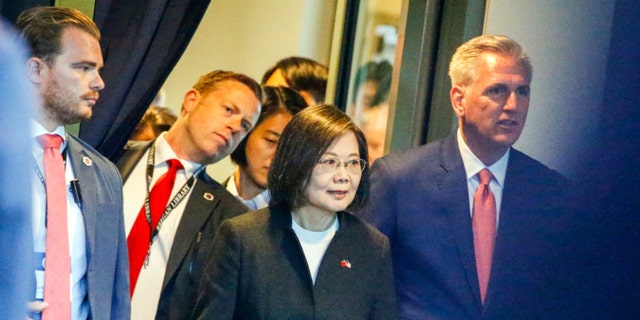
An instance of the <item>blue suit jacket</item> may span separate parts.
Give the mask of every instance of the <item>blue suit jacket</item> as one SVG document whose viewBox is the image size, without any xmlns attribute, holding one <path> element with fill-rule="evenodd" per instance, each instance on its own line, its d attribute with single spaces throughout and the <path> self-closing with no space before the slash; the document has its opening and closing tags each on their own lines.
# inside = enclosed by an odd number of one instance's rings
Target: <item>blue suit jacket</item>
<svg viewBox="0 0 640 320">
<path fill-rule="evenodd" d="M 68 135 L 68 149 L 67 156 L 70 160 L 76 178 L 79 182 L 82 200 L 82 211 L 85 227 L 88 266 L 87 271 L 87 285 L 91 319 L 130 319 L 129 273 L 127 247 L 124 229 L 122 193 L 122 181 L 115 166 L 86 143 L 71 135 Z"/>
<path fill-rule="evenodd" d="M 505 178 L 499 224 L 489 285 L 485 305 L 481 304 L 475 263 L 469 203 L 465 171 L 455 135 L 448 138 L 398 154 L 393 154 L 377 160 L 373 166 L 371 202 L 359 215 L 371 222 L 390 238 L 400 317 L 406 319 L 437 319 L 562 318 L 573 314 L 575 303 L 571 292 L 575 283 L 571 276 L 573 244 L 576 234 L 571 231 L 572 219 L 565 208 L 568 183 L 561 175 L 518 151 L 512 148 Z"/>
</svg>

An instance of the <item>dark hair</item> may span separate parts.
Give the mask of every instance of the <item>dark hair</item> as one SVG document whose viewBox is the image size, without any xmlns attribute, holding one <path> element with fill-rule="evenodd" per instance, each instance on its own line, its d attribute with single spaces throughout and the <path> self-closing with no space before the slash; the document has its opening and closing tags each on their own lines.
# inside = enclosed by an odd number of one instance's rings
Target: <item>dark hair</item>
<svg viewBox="0 0 640 320">
<path fill-rule="evenodd" d="M 353 102 L 357 100 L 357 89 L 367 81 L 374 81 L 377 85 L 377 90 L 371 105 L 372 107 L 378 105 L 386 100 L 390 90 L 393 66 L 388 61 L 384 60 L 379 62 L 371 61 L 367 63 L 359 68 L 354 83 L 354 87 L 356 92 L 353 96 Z"/>
<path fill-rule="evenodd" d="M 215 70 L 200 77 L 198 81 L 192 88 L 196 90 L 205 96 L 216 89 L 218 84 L 225 81 L 234 81 L 239 82 L 247 86 L 252 91 L 259 101 L 262 100 L 262 93 L 260 85 L 255 80 L 244 74 L 221 70 Z"/>
<path fill-rule="evenodd" d="M 325 98 L 328 75 L 328 67 L 313 60 L 302 57 L 289 57 L 279 61 L 273 66 L 267 70 L 263 76 L 261 83 L 265 84 L 266 82 L 276 70 L 280 70 L 289 87 L 297 91 L 308 91 L 318 103 L 323 102 Z"/>
<path fill-rule="evenodd" d="M 28 9 L 21 13 L 18 17 L 16 23 L 26 41 L 30 45 L 31 55 L 43 59 L 47 64 L 51 64 L 53 58 L 61 53 L 61 37 L 65 29 L 73 27 L 77 28 L 89 34 L 97 40 L 100 41 L 100 33 L 95 23 L 88 17 L 76 9 L 57 7 L 42 6 Z"/>
<path fill-rule="evenodd" d="M 232 161 L 241 167 L 245 167 L 247 165 L 246 150 L 246 146 L 248 138 L 258 126 L 267 119 L 281 113 L 287 113 L 293 115 L 297 114 L 300 110 L 304 109 L 307 105 L 304 99 L 295 91 L 286 87 L 277 87 L 263 86 L 263 96 L 261 113 L 253 130 L 245 137 L 234 151 L 230 155 Z"/>
<path fill-rule="evenodd" d="M 358 142 L 358 147 L 361 158 L 368 159 L 368 151 L 366 141 L 363 133 L 355 124 L 350 117 L 333 105 L 321 104 L 304 109 L 294 116 L 282 133 L 268 176 L 268 183 L 272 198 L 270 204 L 286 206 L 289 210 L 306 204 L 307 200 L 304 194 L 309 178 L 321 157 L 332 143 L 349 132 L 353 132 Z M 369 195 L 369 165 L 362 172 L 361 180 L 354 199 L 347 209 L 351 211 L 357 210 L 365 204 Z"/>
<path fill-rule="evenodd" d="M 146 127 L 150 127 L 154 133 L 156 138 L 161 133 L 168 130 L 174 124 L 177 119 L 177 115 L 170 109 L 166 107 L 151 105 L 146 111 L 142 118 L 135 128 L 132 134 L 132 138 L 143 132 Z"/>
</svg>

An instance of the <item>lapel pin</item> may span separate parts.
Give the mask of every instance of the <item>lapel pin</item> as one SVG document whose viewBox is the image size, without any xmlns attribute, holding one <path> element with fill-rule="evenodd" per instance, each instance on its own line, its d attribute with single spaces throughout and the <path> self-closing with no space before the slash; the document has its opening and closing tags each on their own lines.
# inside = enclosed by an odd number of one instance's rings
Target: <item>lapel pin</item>
<svg viewBox="0 0 640 320">
<path fill-rule="evenodd" d="M 205 192 L 203 196 L 206 200 L 210 201 L 213 201 L 214 197 L 212 193 L 207 192 L 206 193 Z"/>
<path fill-rule="evenodd" d="M 347 259 L 343 259 L 340 263 L 340 265 L 341 267 L 350 269 L 351 268 L 351 264 Z"/>
<path fill-rule="evenodd" d="M 87 166 L 92 166 L 92 161 L 89 157 L 85 156 L 84 156 L 82 160 L 83 163 Z"/>
</svg>

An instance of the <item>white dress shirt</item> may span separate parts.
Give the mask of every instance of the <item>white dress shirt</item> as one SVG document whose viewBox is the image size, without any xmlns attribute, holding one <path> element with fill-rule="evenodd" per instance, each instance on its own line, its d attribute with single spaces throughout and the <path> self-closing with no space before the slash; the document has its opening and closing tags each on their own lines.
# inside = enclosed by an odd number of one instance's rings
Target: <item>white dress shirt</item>
<svg viewBox="0 0 640 320">
<path fill-rule="evenodd" d="M 68 233 L 71 258 L 71 275 L 70 279 L 71 311 L 72 319 L 87 319 L 89 312 L 89 306 L 86 298 L 87 292 L 86 274 L 87 270 L 87 263 L 85 228 L 81 208 L 75 201 L 70 190 L 70 181 L 75 178 L 72 167 L 70 163 L 71 159 L 67 155 L 65 165 L 65 176 L 67 192 Z M 66 133 L 63 126 L 56 128 L 53 132 L 49 132 L 37 122 L 32 119 L 31 123 L 33 147 L 32 152 L 37 169 L 33 167 L 32 183 L 33 211 L 32 222 L 36 286 L 35 299 L 42 300 L 44 292 L 44 263 L 46 243 L 46 229 L 45 225 L 46 211 L 46 190 L 38 174 L 39 172 L 44 179 L 43 149 L 36 139 L 37 136 L 44 134 L 57 134 L 64 138 L 60 152 L 65 153 L 67 148 Z"/>
<path fill-rule="evenodd" d="M 154 238 L 147 266 L 142 266 L 131 303 L 132 314 L 131 319 L 141 320 L 155 318 L 164 278 L 166 268 L 174 238 L 187 202 L 192 191 L 193 187 L 178 205 L 174 208 L 163 222 L 159 232 Z M 125 183 L 123 189 L 124 199 L 124 217 L 125 229 L 128 236 L 143 205 L 147 194 L 146 177 L 146 171 L 149 148 L 138 162 Z M 201 165 L 197 163 L 177 158 L 175 153 L 164 138 L 165 132 L 156 139 L 153 177 L 149 188 L 151 189 L 159 177 L 168 172 L 167 159 L 178 159 L 185 169 L 177 172 L 176 179 L 169 202 Z"/>
<path fill-rule="evenodd" d="M 499 223 L 502 196 L 508 161 L 510 152 L 510 147 L 500 159 L 493 164 L 487 167 L 483 162 L 476 157 L 464 141 L 461 134 L 460 129 L 458 129 L 457 136 L 458 147 L 462 158 L 466 173 L 469 201 L 470 214 L 472 215 L 473 209 L 473 202 L 475 193 L 479 185 L 479 179 L 477 174 L 486 167 L 493 174 L 493 178 L 490 183 L 491 190 L 494 195 L 496 203 L 496 223 Z"/>
</svg>

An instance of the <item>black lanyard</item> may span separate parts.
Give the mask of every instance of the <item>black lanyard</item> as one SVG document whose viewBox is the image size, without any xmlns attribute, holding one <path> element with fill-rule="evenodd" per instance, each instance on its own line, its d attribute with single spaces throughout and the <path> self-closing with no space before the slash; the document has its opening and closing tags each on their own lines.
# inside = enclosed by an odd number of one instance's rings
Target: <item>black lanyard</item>
<svg viewBox="0 0 640 320">
<path fill-rule="evenodd" d="M 149 198 L 151 181 L 153 177 L 155 156 L 155 141 L 151 147 L 148 155 L 146 173 L 146 196 L 144 204 L 145 216 L 150 229 L 150 243 L 146 261 L 145 262 L 145 266 L 147 265 L 153 239 L 159 232 L 163 222 L 169 215 L 181 202 L 189 192 L 195 181 L 196 176 L 204 169 L 204 165 L 197 169 L 194 173 L 182 186 L 179 191 L 168 203 L 162 215 L 157 224 L 156 228 L 153 229 Z"/>
<path fill-rule="evenodd" d="M 37 176 L 45 188 L 45 193 L 46 191 L 46 184 L 44 176 L 39 167 L 34 157 L 32 155 L 32 167 Z"/>
</svg>

